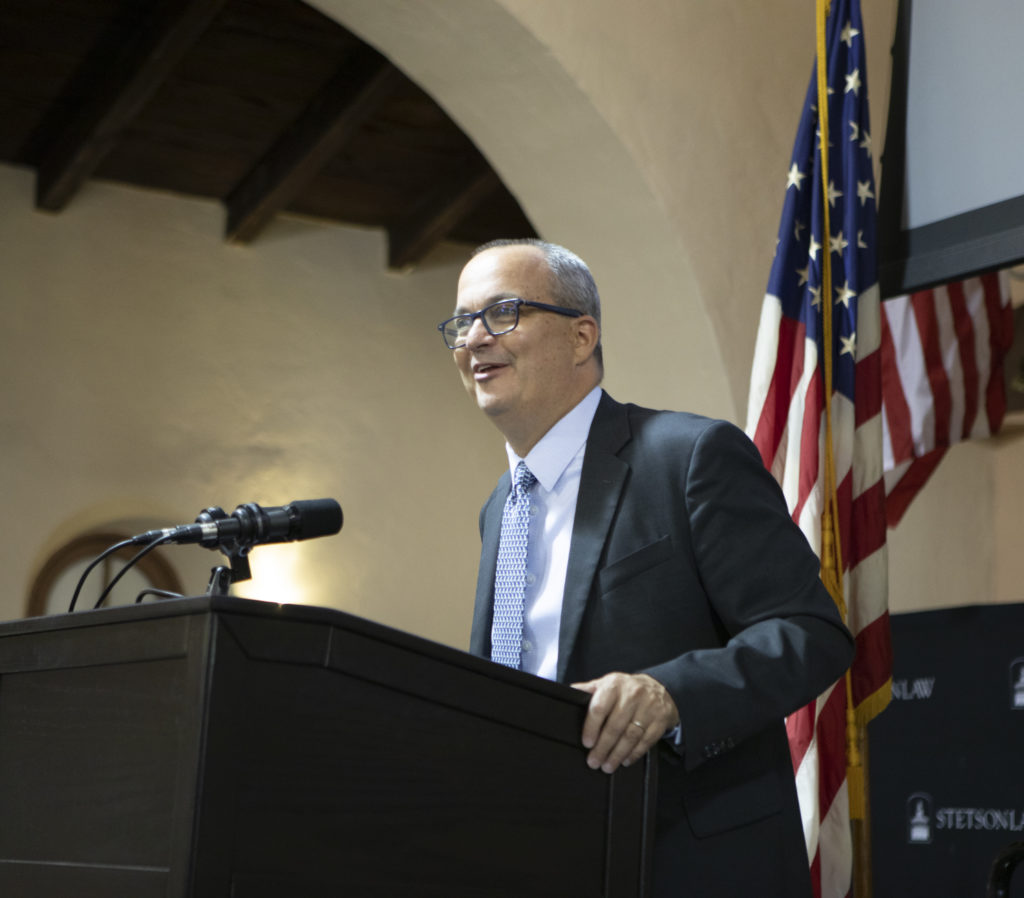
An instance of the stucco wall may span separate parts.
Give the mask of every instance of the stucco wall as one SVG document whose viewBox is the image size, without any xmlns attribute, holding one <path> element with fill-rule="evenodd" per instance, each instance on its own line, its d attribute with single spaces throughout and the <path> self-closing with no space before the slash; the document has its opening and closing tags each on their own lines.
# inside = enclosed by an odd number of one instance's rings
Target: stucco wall
<svg viewBox="0 0 1024 898">
<path fill-rule="evenodd" d="M 154 527 L 189 522 L 208 505 L 281 504 L 300 498 L 337 497 L 346 515 L 343 531 L 332 538 L 255 550 L 253 581 L 239 588 L 242 595 L 329 604 L 457 645 L 466 643 L 476 567 L 476 510 L 492 486 L 503 457 L 498 433 L 479 421 L 433 325 L 449 312 L 462 253 L 442 251 L 412 275 L 388 275 L 383 234 L 292 220 L 278 220 L 252 248 L 228 246 L 222 242 L 223 210 L 216 204 L 91 182 L 60 216 L 33 211 L 33 173 L 0 166 L 0 235 L 4 325 L 0 339 L 0 369 L 5 387 L 0 409 L 0 488 L 8 513 L 0 578 L 0 618 L 20 617 L 30 581 L 45 556 L 72 534 L 108 523 L 146 517 Z M 191 545 L 160 550 L 182 570 L 188 591 L 201 594 L 218 554 Z"/>
</svg>

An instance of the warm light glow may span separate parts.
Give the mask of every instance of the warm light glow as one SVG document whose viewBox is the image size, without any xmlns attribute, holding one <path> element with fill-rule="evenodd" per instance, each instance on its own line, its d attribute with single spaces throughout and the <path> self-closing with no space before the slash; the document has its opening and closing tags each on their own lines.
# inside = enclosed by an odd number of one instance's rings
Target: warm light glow
<svg viewBox="0 0 1024 898">
<path fill-rule="evenodd" d="M 233 585 L 232 594 L 240 597 L 285 604 L 310 604 L 306 586 L 307 577 L 302 564 L 308 561 L 308 552 L 304 557 L 302 543 L 286 543 L 277 545 L 257 546 L 250 555 L 250 565 L 253 579 Z"/>
</svg>

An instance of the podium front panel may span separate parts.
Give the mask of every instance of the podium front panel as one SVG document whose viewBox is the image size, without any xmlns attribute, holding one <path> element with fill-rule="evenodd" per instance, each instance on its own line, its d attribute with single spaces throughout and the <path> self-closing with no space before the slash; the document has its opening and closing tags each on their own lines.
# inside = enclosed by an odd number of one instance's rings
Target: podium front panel
<svg viewBox="0 0 1024 898">
<path fill-rule="evenodd" d="M 0 894 L 29 898 L 76 895 L 82 898 L 141 898 L 185 893 L 203 703 L 201 691 L 208 619 L 201 616 L 147 617 L 105 625 L 102 613 L 1 625 L 0 641 Z"/>
<path fill-rule="evenodd" d="M 209 597 L 0 625 L 0 893 L 23 896 L 192 896 L 206 898 L 350 894 L 362 896 L 639 896 L 644 894 L 651 837 L 654 760 L 608 775 L 588 769 L 579 739 L 587 696 L 341 612 Z"/>
</svg>

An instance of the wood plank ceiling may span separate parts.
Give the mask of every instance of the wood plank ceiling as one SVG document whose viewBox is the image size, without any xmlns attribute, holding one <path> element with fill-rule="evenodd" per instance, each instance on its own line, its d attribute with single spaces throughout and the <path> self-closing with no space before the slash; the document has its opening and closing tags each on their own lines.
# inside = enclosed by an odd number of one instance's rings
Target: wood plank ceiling
<svg viewBox="0 0 1024 898">
<path fill-rule="evenodd" d="M 0 14 L 0 160 L 36 169 L 36 207 L 59 213 L 91 177 L 222 201 L 226 209 L 225 239 L 252 242 L 279 212 L 387 230 L 391 268 L 413 266 L 442 239 L 475 244 L 497 237 L 535 235 L 525 214 L 477 149 L 440 107 L 390 62 L 337 23 L 298 0 L 2 0 Z"/>
</svg>

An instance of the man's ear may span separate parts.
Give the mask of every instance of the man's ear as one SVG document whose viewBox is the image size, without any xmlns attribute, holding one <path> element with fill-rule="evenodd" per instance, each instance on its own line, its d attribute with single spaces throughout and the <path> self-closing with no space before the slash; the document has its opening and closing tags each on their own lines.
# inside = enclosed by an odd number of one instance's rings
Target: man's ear
<svg viewBox="0 0 1024 898">
<path fill-rule="evenodd" d="M 585 315 L 573 320 L 574 327 L 576 362 L 581 364 L 591 358 L 600 340 L 600 331 L 596 320 L 592 316 Z"/>
</svg>

